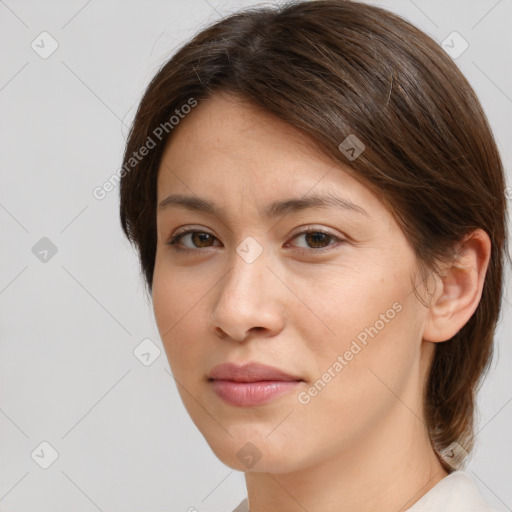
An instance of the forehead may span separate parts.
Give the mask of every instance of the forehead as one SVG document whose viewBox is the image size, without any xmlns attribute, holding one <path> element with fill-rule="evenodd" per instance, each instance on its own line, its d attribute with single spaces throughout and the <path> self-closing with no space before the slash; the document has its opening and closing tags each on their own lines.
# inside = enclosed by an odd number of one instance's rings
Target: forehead
<svg viewBox="0 0 512 512">
<path fill-rule="evenodd" d="M 187 161 L 191 160 L 208 162 L 214 156 L 218 160 L 226 159 L 243 162 L 254 160 L 265 162 L 274 159 L 277 163 L 283 159 L 289 162 L 305 160 L 303 158 L 328 160 L 322 154 L 312 137 L 262 108 L 243 98 L 222 92 L 199 101 L 197 106 L 185 117 L 173 131 L 165 150 L 162 160 L 167 161 L 174 158 Z"/>
<path fill-rule="evenodd" d="M 222 93 L 201 101 L 175 128 L 162 156 L 158 177 L 158 203 L 171 193 L 216 197 L 224 201 L 246 198 L 267 203 L 290 197 L 298 197 L 310 194 L 341 193 L 346 200 L 372 202 L 376 199 L 369 189 L 354 178 L 354 171 L 322 153 L 311 136 L 259 107 L 243 99 Z"/>
</svg>

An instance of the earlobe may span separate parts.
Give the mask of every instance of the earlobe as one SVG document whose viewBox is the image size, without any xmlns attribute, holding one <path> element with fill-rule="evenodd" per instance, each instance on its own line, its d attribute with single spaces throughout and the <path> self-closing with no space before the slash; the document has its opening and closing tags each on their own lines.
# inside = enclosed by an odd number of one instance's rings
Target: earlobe
<svg viewBox="0 0 512 512">
<path fill-rule="evenodd" d="M 490 258 L 491 250 L 491 241 L 486 232 L 481 229 L 477 229 L 467 235 L 459 245 L 458 251 L 451 263 L 444 267 L 441 276 L 435 276 L 437 286 L 431 301 L 423 336 L 424 341 L 437 342 L 447 341 L 457 334 L 469 320 L 475 311 L 481 299 L 484 281 Z"/>
</svg>

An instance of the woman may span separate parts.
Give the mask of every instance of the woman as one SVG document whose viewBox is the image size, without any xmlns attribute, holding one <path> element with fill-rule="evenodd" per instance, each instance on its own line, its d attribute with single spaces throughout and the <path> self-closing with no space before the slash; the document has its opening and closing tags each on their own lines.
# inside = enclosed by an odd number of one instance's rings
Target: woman
<svg viewBox="0 0 512 512">
<path fill-rule="evenodd" d="M 501 161 L 485 116 L 471 87 L 451 60 L 433 40 L 401 18 L 382 9 L 360 3 L 338 0 L 294 3 L 239 12 L 209 26 L 176 53 L 153 78 L 139 106 L 126 147 L 120 193 L 120 209 L 123 231 L 137 248 L 161 338 L 184 405 L 215 454 L 228 466 L 245 472 L 248 496 L 236 511 L 467 511 L 489 511 L 462 465 L 474 442 L 475 392 L 491 358 L 494 328 L 499 317 L 506 241 L 504 176 Z"/>
</svg>

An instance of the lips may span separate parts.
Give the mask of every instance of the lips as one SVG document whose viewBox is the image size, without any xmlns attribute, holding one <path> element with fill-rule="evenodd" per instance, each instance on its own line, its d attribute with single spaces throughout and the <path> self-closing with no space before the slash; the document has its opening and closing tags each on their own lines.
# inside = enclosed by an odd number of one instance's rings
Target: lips
<svg viewBox="0 0 512 512">
<path fill-rule="evenodd" d="M 237 382 L 277 381 L 297 381 L 302 380 L 301 378 L 287 373 L 277 368 L 257 363 L 248 363 L 241 365 L 237 365 L 233 363 L 224 363 L 213 368 L 209 375 L 209 379 L 222 380 L 227 380 Z"/>
<path fill-rule="evenodd" d="M 232 363 L 224 363 L 213 368 L 208 376 L 208 380 L 211 384 L 214 392 L 226 403 L 237 406 L 256 406 L 270 401 L 289 392 L 304 380 L 300 377 L 286 372 L 277 368 L 256 363 L 250 363 L 239 365 Z"/>
</svg>

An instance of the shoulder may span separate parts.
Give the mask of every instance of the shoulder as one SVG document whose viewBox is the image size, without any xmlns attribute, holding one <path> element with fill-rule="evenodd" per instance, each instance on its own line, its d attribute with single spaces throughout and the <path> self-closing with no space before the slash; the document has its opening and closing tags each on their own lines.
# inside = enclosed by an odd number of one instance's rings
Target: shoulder
<svg viewBox="0 0 512 512">
<path fill-rule="evenodd" d="M 467 471 L 455 471 L 448 475 L 439 482 L 406 512 L 494 512 L 483 499 L 480 494 L 476 484 Z"/>
<path fill-rule="evenodd" d="M 417 502 L 405 512 L 494 512 L 482 498 L 474 481 L 467 471 L 454 471 L 439 482 Z M 246 497 L 232 512 L 249 512 L 248 501 Z"/>
<path fill-rule="evenodd" d="M 232 512 L 249 512 L 248 503 L 248 502 L 247 498 L 243 500 Z"/>
</svg>

